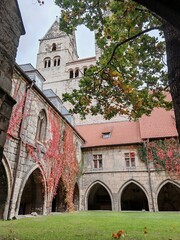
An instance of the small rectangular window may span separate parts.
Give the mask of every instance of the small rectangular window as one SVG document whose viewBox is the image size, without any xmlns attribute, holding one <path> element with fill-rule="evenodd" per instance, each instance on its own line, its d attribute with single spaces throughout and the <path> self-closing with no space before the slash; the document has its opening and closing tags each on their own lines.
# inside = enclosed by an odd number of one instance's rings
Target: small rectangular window
<svg viewBox="0 0 180 240">
<path fill-rule="evenodd" d="M 102 169 L 103 165 L 102 160 L 102 154 L 96 154 L 98 155 L 93 155 L 93 168 L 96 169 Z"/>
<path fill-rule="evenodd" d="M 135 153 L 133 152 L 129 152 L 131 153 L 124 153 L 125 163 L 125 164 L 127 168 L 132 168 L 130 167 L 135 168 L 136 167 L 135 162 Z"/>
<path fill-rule="evenodd" d="M 102 132 L 103 138 L 110 138 L 111 134 L 111 132 L 104 132 L 103 134 Z"/>
</svg>

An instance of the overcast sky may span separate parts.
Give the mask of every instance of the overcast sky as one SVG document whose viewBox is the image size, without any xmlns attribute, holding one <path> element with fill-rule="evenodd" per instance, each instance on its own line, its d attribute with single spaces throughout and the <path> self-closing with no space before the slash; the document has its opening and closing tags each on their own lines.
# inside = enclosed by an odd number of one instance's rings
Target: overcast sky
<svg viewBox="0 0 180 240">
<path fill-rule="evenodd" d="M 36 68 L 36 58 L 38 50 L 39 44 L 39 39 L 41 39 L 49 29 L 55 20 L 57 15 L 58 17 L 61 9 L 54 4 L 54 0 L 44 0 L 45 2 L 44 6 L 39 6 L 36 0 L 18 0 L 19 5 L 26 33 L 24 36 L 21 36 L 17 54 L 16 61 L 18 64 L 31 63 Z M 76 37 L 78 52 L 80 58 L 90 57 L 95 55 L 94 50 L 94 34 L 88 30 L 84 27 L 80 27 L 76 33 Z"/>
</svg>

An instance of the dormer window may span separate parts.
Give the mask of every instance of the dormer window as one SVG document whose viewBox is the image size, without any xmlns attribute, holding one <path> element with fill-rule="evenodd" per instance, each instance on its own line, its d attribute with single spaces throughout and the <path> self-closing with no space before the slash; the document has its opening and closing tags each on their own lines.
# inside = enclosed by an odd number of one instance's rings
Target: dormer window
<svg viewBox="0 0 180 240">
<path fill-rule="evenodd" d="M 102 134 L 102 135 L 104 139 L 112 137 L 111 136 L 111 132 L 105 132 L 103 133 Z"/>
<path fill-rule="evenodd" d="M 52 51 L 56 51 L 56 43 L 53 43 L 52 46 Z"/>
</svg>

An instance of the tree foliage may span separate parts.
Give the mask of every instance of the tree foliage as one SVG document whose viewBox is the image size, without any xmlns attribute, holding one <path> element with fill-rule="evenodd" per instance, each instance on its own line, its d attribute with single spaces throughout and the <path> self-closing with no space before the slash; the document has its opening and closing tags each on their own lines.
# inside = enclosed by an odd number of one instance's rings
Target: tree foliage
<svg viewBox="0 0 180 240">
<path fill-rule="evenodd" d="M 101 57 L 98 60 L 96 65 L 88 69 L 84 77 L 80 80 L 79 89 L 75 89 L 71 94 L 64 94 L 64 100 L 72 103 L 74 113 L 80 113 L 83 118 L 88 114 L 95 115 L 99 113 L 103 115 L 107 120 L 118 114 L 126 114 L 135 119 L 141 117 L 143 113 L 150 114 L 154 107 L 164 107 L 167 109 L 171 109 L 171 103 L 166 101 L 165 96 L 165 92 L 168 88 L 167 74 L 164 61 L 165 53 L 165 47 L 162 29 L 162 23 L 159 18 L 155 16 L 144 7 L 130 0 L 113 0 L 109 1 L 105 0 L 101 0 L 81 1 L 77 0 L 73 1 L 65 0 L 64 1 L 56 0 L 56 4 L 62 8 L 60 23 L 60 28 L 70 34 L 75 30 L 77 26 L 83 24 L 91 30 L 96 30 L 96 42 L 102 53 Z M 149 34 L 153 30 L 158 30 L 161 36 L 161 41 L 158 37 Z"/>
</svg>

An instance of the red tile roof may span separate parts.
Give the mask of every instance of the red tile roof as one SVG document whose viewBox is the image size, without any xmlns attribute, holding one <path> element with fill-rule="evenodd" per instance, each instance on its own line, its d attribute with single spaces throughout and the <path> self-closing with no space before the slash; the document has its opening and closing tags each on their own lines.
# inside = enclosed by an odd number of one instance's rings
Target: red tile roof
<svg viewBox="0 0 180 240">
<path fill-rule="evenodd" d="M 158 138 L 171 137 L 178 136 L 177 130 L 176 129 L 174 112 L 172 110 L 170 111 L 166 111 L 166 110 L 161 108 L 159 109 L 155 108 L 157 109 L 154 109 L 149 117 L 148 116 L 144 116 L 139 120 L 140 124 L 140 126 L 141 138 L 145 139 L 150 138 Z"/>
<path fill-rule="evenodd" d="M 77 126 L 76 128 L 77 130 L 80 134 L 86 141 L 84 147 L 106 146 L 109 145 L 121 145 L 125 144 L 142 142 L 140 135 L 139 124 L 138 122 L 131 122 L 127 121 L 125 122 L 117 122 L 109 123 L 93 124 Z M 108 133 L 109 131 L 111 135 L 109 138 L 103 138 L 103 133 Z"/>
<path fill-rule="evenodd" d="M 77 126 L 75 127 L 80 134 L 86 141 L 84 147 L 108 146 L 113 145 L 121 145 L 139 143 L 143 141 L 143 139 L 160 138 L 171 137 L 178 136 L 175 124 L 174 113 L 173 111 L 167 111 L 163 109 L 154 109 L 150 116 L 143 116 L 139 121 L 133 122 L 131 121 L 102 123 Z M 108 133 L 109 131 L 112 135 L 108 138 L 103 138 L 103 133 Z"/>
</svg>

